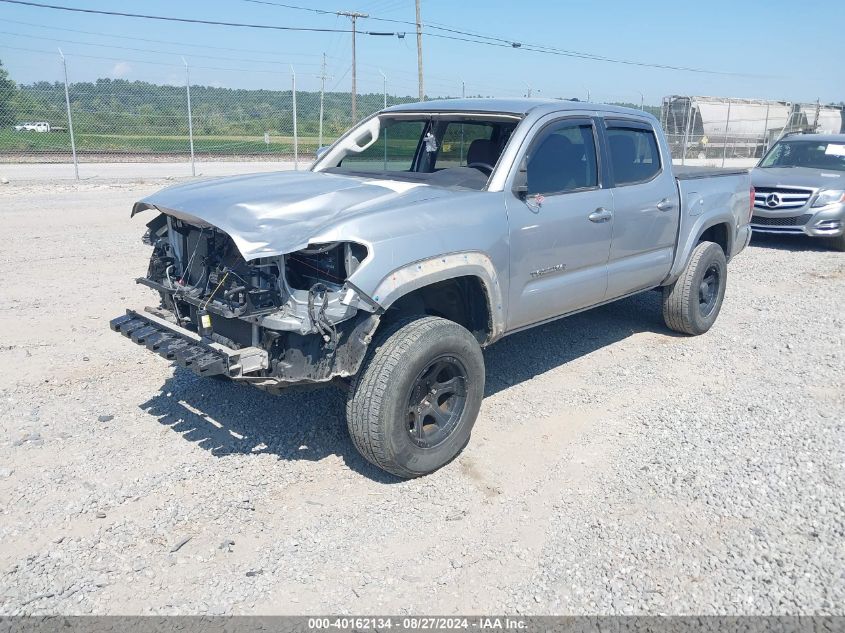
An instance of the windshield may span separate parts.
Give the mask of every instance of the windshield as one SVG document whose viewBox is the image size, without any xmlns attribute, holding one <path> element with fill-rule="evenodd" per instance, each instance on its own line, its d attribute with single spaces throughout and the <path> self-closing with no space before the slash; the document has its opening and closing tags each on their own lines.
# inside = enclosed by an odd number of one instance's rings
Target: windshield
<svg viewBox="0 0 845 633">
<path fill-rule="evenodd" d="M 797 140 L 784 140 L 777 143 L 761 162 L 759 167 L 763 168 L 784 167 L 802 167 L 815 169 L 845 171 L 845 141 L 835 142 L 812 140 Z"/>
<path fill-rule="evenodd" d="M 414 116 L 405 115 L 383 115 L 362 123 L 325 155 L 315 166 L 316 171 L 373 176 L 479 189 L 483 188 L 519 121 L 514 117 L 487 115 L 443 114 Z"/>
</svg>

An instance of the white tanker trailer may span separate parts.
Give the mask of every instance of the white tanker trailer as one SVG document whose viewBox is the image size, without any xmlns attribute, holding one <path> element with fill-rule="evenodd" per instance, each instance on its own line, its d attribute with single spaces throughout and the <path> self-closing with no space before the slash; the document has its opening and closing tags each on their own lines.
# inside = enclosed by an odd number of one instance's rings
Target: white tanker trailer
<svg viewBox="0 0 845 633">
<path fill-rule="evenodd" d="M 686 153 L 686 157 L 717 157 L 725 154 L 735 157 L 749 157 L 760 156 L 771 143 L 785 133 L 798 132 L 839 133 L 843 130 L 843 108 L 839 106 L 821 106 L 817 104 L 797 104 L 784 101 L 773 101 L 695 96 L 670 96 L 663 99 L 661 121 L 672 146 L 673 155 L 680 156 Z"/>
</svg>

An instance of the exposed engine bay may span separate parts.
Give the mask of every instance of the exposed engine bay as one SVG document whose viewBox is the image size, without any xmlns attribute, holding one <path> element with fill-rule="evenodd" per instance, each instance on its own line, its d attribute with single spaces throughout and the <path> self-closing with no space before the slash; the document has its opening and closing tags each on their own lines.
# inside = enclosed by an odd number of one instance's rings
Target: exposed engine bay
<svg viewBox="0 0 845 633">
<path fill-rule="evenodd" d="M 201 340 L 229 350 L 262 350 L 266 359 L 259 368 L 249 367 L 250 371 L 222 372 L 232 377 L 270 389 L 296 383 L 320 382 L 355 374 L 380 316 L 380 308 L 356 289 L 347 279 L 367 257 L 366 246 L 350 242 L 312 244 L 294 253 L 246 261 L 228 234 L 213 226 L 197 226 L 163 213 L 148 223 L 144 241 L 153 247 L 146 276 L 136 280 L 160 293 L 161 305 L 146 312 L 197 335 Z"/>
</svg>

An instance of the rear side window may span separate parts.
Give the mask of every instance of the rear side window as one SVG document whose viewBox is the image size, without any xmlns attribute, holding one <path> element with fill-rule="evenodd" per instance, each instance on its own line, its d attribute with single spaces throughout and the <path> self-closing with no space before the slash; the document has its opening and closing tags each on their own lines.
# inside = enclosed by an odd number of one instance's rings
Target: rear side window
<svg viewBox="0 0 845 633">
<path fill-rule="evenodd" d="M 644 129 L 617 127 L 610 127 L 608 131 L 610 157 L 616 185 L 623 185 L 647 181 L 655 177 L 661 171 L 660 155 L 656 139 L 653 131 Z"/>
<path fill-rule="evenodd" d="M 529 195 L 560 193 L 597 186 L 597 159 L 592 125 L 586 124 L 562 123 L 552 126 L 544 132 L 530 154 L 527 167 L 527 185 Z"/>
</svg>

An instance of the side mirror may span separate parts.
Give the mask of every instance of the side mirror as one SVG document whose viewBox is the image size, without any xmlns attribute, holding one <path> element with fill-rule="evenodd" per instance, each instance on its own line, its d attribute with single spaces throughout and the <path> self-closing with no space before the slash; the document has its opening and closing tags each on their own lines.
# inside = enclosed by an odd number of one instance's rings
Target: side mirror
<svg viewBox="0 0 845 633">
<path fill-rule="evenodd" d="M 318 147 L 315 153 L 318 160 L 329 150 L 330 146 L 322 146 Z"/>
<path fill-rule="evenodd" d="M 527 172 L 528 160 L 528 156 L 526 155 L 521 160 L 516 174 L 514 179 L 513 188 L 514 195 L 515 195 L 520 199 L 525 201 L 528 196 Z"/>
</svg>

